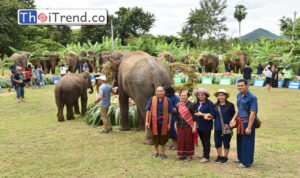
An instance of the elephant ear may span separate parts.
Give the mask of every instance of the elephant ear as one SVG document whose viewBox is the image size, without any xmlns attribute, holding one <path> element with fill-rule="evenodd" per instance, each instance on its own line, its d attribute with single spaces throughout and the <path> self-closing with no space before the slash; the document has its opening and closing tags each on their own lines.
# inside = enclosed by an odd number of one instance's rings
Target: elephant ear
<svg viewBox="0 0 300 178">
<path fill-rule="evenodd" d="M 109 56 L 109 60 L 111 64 L 111 68 L 116 71 L 118 71 L 119 66 L 124 55 L 122 52 L 116 52 L 110 55 Z"/>
</svg>

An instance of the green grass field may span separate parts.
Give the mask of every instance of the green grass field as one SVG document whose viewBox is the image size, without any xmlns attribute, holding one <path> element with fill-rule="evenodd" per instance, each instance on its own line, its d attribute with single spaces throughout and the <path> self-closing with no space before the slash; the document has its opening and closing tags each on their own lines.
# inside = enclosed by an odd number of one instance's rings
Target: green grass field
<svg viewBox="0 0 300 178">
<path fill-rule="evenodd" d="M 7 96 L 0 96 L 0 177 L 182 177 L 288 177 L 299 177 L 300 171 L 300 90 L 273 89 L 269 95 L 264 88 L 257 88 L 251 87 L 250 90 L 258 97 L 259 109 L 259 115 L 262 121 L 262 127 L 256 131 L 255 161 L 253 167 L 246 169 L 238 169 L 233 161 L 236 157 L 236 133 L 231 143 L 231 152 L 229 156 L 230 163 L 224 165 L 216 164 L 212 161 L 216 158 L 212 135 L 211 161 L 207 164 L 199 164 L 200 147 L 196 147 L 196 155 L 192 162 L 187 163 L 177 160 L 175 151 L 167 151 L 169 158 L 165 160 L 150 158 L 154 147 L 141 144 L 145 133 L 136 131 L 120 132 L 115 128 L 113 133 L 108 135 L 100 135 L 100 128 L 94 128 L 87 126 L 83 117 L 77 116 L 75 120 L 58 123 L 56 116 L 57 112 L 54 97 L 54 86 L 48 86 L 41 89 L 25 89 L 26 102 L 18 104 L 14 94 Z M 236 103 L 237 89 L 233 86 L 205 85 L 198 85 L 213 93 L 219 88 L 226 88 L 231 94 L 230 101 Z M 89 96 L 89 103 L 95 100 L 95 94 Z M 7 92 L 4 88 L 1 93 Z M 214 102 L 216 98 L 210 97 Z"/>
</svg>

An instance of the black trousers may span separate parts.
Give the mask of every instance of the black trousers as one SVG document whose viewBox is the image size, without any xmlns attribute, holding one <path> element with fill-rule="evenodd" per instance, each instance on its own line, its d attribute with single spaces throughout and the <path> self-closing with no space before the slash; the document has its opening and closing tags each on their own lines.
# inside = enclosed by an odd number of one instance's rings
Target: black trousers
<svg viewBox="0 0 300 178">
<path fill-rule="evenodd" d="M 292 80 L 290 79 L 285 78 L 283 82 L 283 87 L 288 88 L 289 82 Z"/>
<path fill-rule="evenodd" d="M 202 143 L 203 151 L 203 157 L 207 159 L 209 159 L 210 155 L 210 151 L 211 143 L 210 144 L 211 136 L 211 130 L 205 131 L 199 131 L 198 129 L 200 139 Z"/>
</svg>

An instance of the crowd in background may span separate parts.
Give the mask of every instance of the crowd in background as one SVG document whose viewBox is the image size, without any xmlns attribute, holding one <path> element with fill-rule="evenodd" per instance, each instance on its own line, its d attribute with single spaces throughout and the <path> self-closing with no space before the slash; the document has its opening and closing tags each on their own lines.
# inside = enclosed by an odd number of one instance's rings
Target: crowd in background
<svg viewBox="0 0 300 178">
<path fill-rule="evenodd" d="M 43 71 L 41 67 L 37 65 L 35 65 L 32 69 L 31 65 L 28 65 L 28 66 L 24 68 L 21 62 L 20 63 L 12 65 L 9 68 L 11 72 L 10 76 L 11 82 L 11 84 L 9 90 L 10 92 L 12 88 L 15 88 L 18 101 L 18 103 L 26 101 L 24 99 L 25 92 L 24 89 L 25 86 L 27 88 L 32 86 L 34 89 L 37 85 L 40 89 L 43 81 L 42 75 Z"/>
</svg>

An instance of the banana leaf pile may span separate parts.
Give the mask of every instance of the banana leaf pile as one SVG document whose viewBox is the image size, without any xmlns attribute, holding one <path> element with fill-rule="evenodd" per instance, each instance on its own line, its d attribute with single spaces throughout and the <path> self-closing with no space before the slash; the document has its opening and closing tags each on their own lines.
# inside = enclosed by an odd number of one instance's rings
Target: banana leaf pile
<svg viewBox="0 0 300 178">
<path fill-rule="evenodd" d="M 98 104 L 94 106 L 90 105 L 87 107 L 87 111 L 85 115 L 86 120 L 87 124 L 93 127 L 95 127 L 99 126 L 103 124 L 101 117 L 100 105 Z M 120 125 L 120 111 L 119 104 L 115 103 L 112 103 L 109 108 L 108 113 L 108 117 L 111 121 L 112 125 L 116 125 L 114 126 Z M 138 127 L 138 116 L 137 109 L 136 105 L 130 105 L 129 108 L 129 113 L 128 113 L 130 125 L 131 128 L 135 128 Z"/>
</svg>

